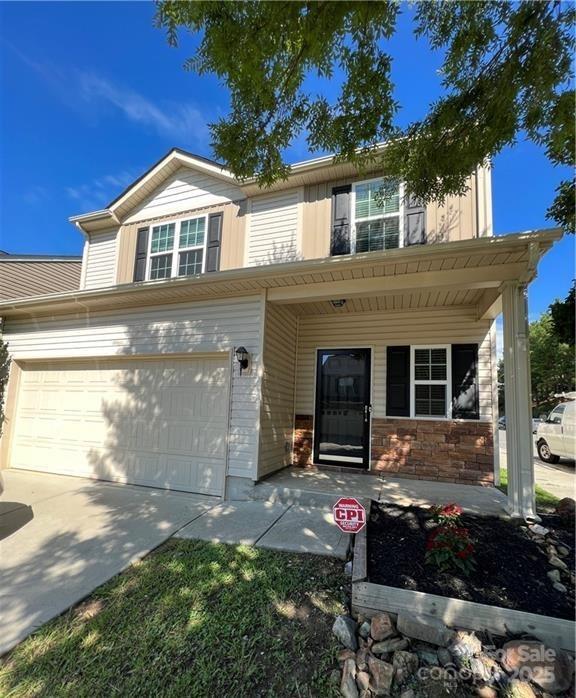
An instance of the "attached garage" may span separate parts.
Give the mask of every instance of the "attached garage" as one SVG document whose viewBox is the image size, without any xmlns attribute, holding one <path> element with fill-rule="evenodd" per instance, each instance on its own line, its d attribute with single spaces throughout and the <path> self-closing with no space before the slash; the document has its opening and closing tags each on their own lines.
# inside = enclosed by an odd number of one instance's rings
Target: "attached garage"
<svg viewBox="0 0 576 698">
<path fill-rule="evenodd" d="M 179 358 L 115 358 L 22 362 L 16 402 L 10 467 L 216 495 L 223 495 L 226 469 L 230 404 L 230 360 L 227 351 L 216 354 L 201 354 Z"/>
</svg>

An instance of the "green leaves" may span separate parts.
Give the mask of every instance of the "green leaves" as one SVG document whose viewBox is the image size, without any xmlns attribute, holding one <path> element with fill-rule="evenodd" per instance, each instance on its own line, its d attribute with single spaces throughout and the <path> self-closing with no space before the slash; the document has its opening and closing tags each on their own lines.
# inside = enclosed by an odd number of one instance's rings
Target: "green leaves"
<svg viewBox="0 0 576 698">
<path fill-rule="evenodd" d="M 213 152 L 241 179 L 256 175 L 263 186 L 288 175 L 280 153 L 303 132 L 311 151 L 332 151 L 338 160 L 352 161 L 362 171 L 366 156 L 379 159 L 389 175 L 403 179 L 412 195 L 426 202 L 465 192 L 469 175 L 482 164 L 522 136 L 542 145 L 553 164 L 574 165 L 575 139 L 574 94 L 570 84 L 574 38 L 572 29 L 576 16 L 573 4 L 552 2 L 456 1 L 448 3 L 429 0 L 416 3 L 414 32 L 444 54 L 442 70 L 445 95 L 430 106 L 426 117 L 402 130 L 394 122 L 400 105 L 395 100 L 391 57 L 386 44 L 395 32 L 399 6 L 396 2 L 186 2 L 163 0 L 157 4 L 156 24 L 166 30 L 170 45 L 178 44 L 182 28 L 198 35 L 198 48 L 185 67 L 200 74 L 215 73 L 230 92 L 230 113 L 211 126 Z M 567 230 L 574 231 L 574 182 L 564 182 L 547 214 Z M 312 92 L 306 79 L 312 75 L 331 80 L 337 67 L 344 77 L 333 98 Z M 379 142 L 389 142 L 385 152 L 374 150 Z"/>
</svg>

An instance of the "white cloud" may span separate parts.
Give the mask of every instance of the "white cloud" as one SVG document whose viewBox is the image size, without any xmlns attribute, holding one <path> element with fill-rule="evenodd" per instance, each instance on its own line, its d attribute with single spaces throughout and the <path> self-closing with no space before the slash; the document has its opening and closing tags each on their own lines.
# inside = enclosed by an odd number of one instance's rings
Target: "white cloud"
<svg viewBox="0 0 576 698">
<path fill-rule="evenodd" d="M 102 103 L 110 105 L 120 112 L 127 119 L 135 123 L 152 128 L 157 131 L 160 135 L 172 140 L 193 142 L 203 144 L 207 142 L 209 135 L 207 120 L 198 108 L 186 103 L 167 102 L 162 106 L 154 103 L 141 94 L 131 89 L 119 86 L 104 78 L 93 73 L 79 72 L 80 96 L 87 103 Z"/>
<path fill-rule="evenodd" d="M 125 188 L 135 180 L 135 175 L 129 171 L 125 170 L 118 173 L 105 175 L 83 184 L 73 186 L 69 186 L 65 189 L 67 196 L 75 201 L 77 206 L 83 211 L 99 209 L 106 205 Z"/>
</svg>

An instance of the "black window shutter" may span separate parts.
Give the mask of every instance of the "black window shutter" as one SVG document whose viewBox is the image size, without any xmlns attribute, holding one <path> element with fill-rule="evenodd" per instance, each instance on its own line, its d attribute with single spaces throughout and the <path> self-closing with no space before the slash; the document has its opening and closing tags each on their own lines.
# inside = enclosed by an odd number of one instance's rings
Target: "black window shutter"
<svg viewBox="0 0 576 698">
<path fill-rule="evenodd" d="M 387 416 L 397 416 L 410 417 L 410 346 L 387 346 L 387 363 L 386 384 L 387 388 L 386 397 L 386 412 Z"/>
<path fill-rule="evenodd" d="M 133 281 L 141 281 L 145 280 L 148 243 L 149 227 L 137 229 L 137 236 L 135 260 L 134 273 Z"/>
<path fill-rule="evenodd" d="M 426 211 L 425 207 L 421 202 L 411 195 L 407 194 L 404 201 L 404 233 L 406 246 L 426 243 Z"/>
<path fill-rule="evenodd" d="M 205 268 L 206 272 L 211 272 L 218 271 L 220 266 L 220 255 L 222 231 L 223 212 L 210 214 L 208 220 L 207 253 Z"/>
<path fill-rule="evenodd" d="M 332 193 L 332 221 L 331 244 L 331 256 L 350 254 L 350 202 L 351 184 L 333 188 Z"/>
<path fill-rule="evenodd" d="M 479 419 L 478 359 L 478 344 L 453 344 L 452 349 L 452 417 L 463 419 Z"/>
</svg>

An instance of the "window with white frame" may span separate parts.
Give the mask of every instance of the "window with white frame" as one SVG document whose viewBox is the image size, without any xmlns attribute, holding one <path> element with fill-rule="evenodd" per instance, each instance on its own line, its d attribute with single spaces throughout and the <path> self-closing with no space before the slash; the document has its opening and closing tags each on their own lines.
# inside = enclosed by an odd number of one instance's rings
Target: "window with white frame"
<svg viewBox="0 0 576 698">
<path fill-rule="evenodd" d="M 353 231 L 352 240 L 352 251 L 357 253 L 398 248 L 402 246 L 401 233 L 401 199 L 400 186 L 398 182 L 390 179 L 379 178 L 360 182 L 352 184 L 352 227 Z"/>
<path fill-rule="evenodd" d="M 450 372 L 449 359 L 450 355 L 448 346 L 432 346 L 428 347 L 412 346 L 412 397 L 411 404 L 414 417 L 449 417 L 449 380 Z"/>
<path fill-rule="evenodd" d="M 202 273 L 204 269 L 206 231 L 206 216 L 153 226 L 151 229 L 148 258 L 148 271 L 147 278 L 154 280 L 180 276 L 190 276 Z"/>
</svg>

